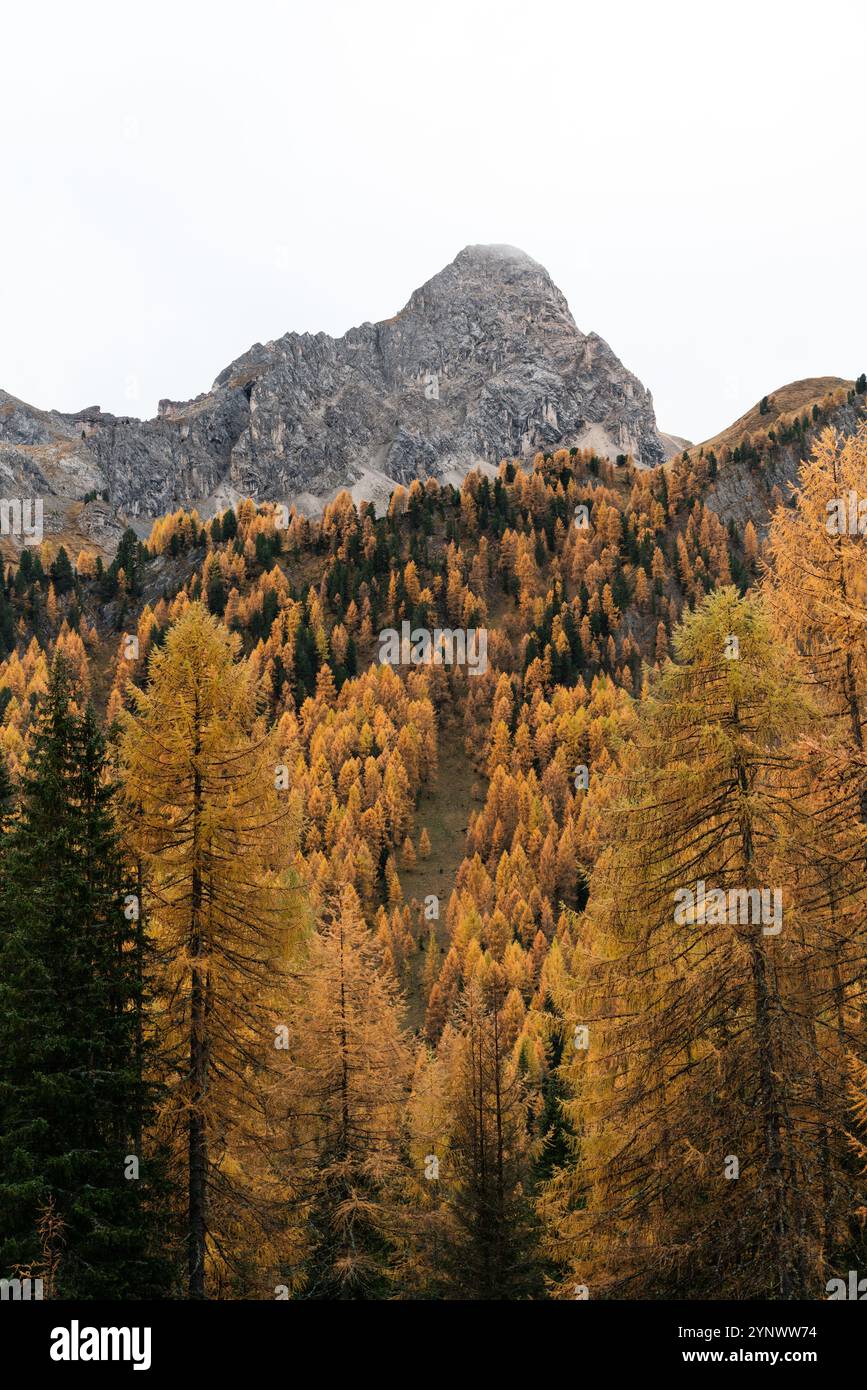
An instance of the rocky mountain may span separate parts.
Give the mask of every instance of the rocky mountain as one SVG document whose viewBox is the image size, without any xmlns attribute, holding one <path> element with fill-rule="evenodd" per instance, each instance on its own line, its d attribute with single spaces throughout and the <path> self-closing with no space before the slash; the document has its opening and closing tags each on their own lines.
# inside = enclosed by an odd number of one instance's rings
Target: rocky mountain
<svg viewBox="0 0 867 1390">
<path fill-rule="evenodd" d="M 608 457 L 630 453 L 640 465 L 654 466 L 684 444 L 658 431 L 651 396 L 598 335 L 578 330 L 563 295 L 542 266 L 521 251 L 506 246 L 469 246 L 414 294 L 392 319 L 351 329 L 342 337 L 289 333 L 276 341 L 255 345 L 221 372 L 210 391 L 189 402 L 161 401 L 157 419 L 142 421 L 105 414 L 96 406 L 71 415 L 37 410 L 0 391 L 0 489 L 7 495 L 45 496 L 47 518 L 96 493 L 97 499 L 76 507 L 75 521 L 83 536 L 97 535 L 117 521 L 153 518 L 183 504 L 208 512 L 242 495 L 292 502 L 312 510 L 342 487 L 382 504 L 395 483 L 428 476 L 457 480 L 472 466 L 497 465 L 504 456 L 526 456 L 561 445 L 589 445 Z"/>
</svg>

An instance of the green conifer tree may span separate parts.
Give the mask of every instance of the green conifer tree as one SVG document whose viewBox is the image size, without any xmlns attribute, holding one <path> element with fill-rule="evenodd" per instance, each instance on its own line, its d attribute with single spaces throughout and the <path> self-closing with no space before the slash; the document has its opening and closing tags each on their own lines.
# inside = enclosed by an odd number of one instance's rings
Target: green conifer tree
<svg viewBox="0 0 867 1390">
<path fill-rule="evenodd" d="M 105 745 L 92 710 L 76 714 L 69 664 L 56 658 L 40 712 L 22 788 L 20 814 L 7 836 L 3 900 L 7 928 L 0 948 L 0 1266 L 4 1273 L 39 1259 L 39 1219 L 49 1207 L 63 1226 L 63 1244 L 56 1284 L 60 1297 L 152 1297 L 166 1291 L 170 1271 L 165 1256 L 153 1254 L 161 1223 L 149 1204 L 156 1190 L 150 1164 L 132 1147 L 153 1099 L 150 1085 L 143 1079 L 136 1039 L 142 1001 L 135 941 L 134 906 L 125 903 L 124 873 L 113 814 L 114 785 L 106 778 Z"/>
</svg>

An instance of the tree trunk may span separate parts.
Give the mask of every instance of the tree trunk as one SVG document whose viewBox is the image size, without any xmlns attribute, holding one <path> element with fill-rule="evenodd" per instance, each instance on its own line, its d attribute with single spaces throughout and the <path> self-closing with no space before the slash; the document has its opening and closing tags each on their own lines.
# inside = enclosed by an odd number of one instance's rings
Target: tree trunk
<svg viewBox="0 0 867 1390">
<path fill-rule="evenodd" d="M 188 1130 L 189 1196 L 188 1234 L 188 1292 L 191 1299 L 205 1299 L 205 1277 L 207 1173 L 207 1138 L 204 1109 L 207 1075 L 207 1044 L 205 1010 L 205 990 L 201 967 L 195 963 L 202 954 L 202 876 L 200 858 L 200 843 L 203 796 L 198 759 L 201 753 L 198 699 L 195 714 L 196 738 L 194 748 L 194 796 L 193 813 L 190 953 L 192 957 L 189 1056 L 189 1076 L 190 1104 Z"/>
<path fill-rule="evenodd" d="M 755 1031 L 758 1059 L 759 1087 L 766 1169 L 771 1193 L 771 1214 L 773 1237 L 771 1255 L 781 1297 L 790 1298 L 792 1293 L 792 1268 L 788 1234 L 788 1222 L 781 1136 L 782 1113 L 776 1078 L 771 999 L 761 922 L 754 924 L 750 940 L 750 952 L 753 994 Z M 749 815 L 742 812 L 740 819 L 741 843 L 746 888 L 751 886 L 754 859 L 753 830 Z M 737 781 L 741 796 L 746 799 L 749 793 L 749 784 L 744 764 L 737 758 Z M 733 710 L 733 725 L 739 728 L 739 711 L 736 704 Z"/>
</svg>

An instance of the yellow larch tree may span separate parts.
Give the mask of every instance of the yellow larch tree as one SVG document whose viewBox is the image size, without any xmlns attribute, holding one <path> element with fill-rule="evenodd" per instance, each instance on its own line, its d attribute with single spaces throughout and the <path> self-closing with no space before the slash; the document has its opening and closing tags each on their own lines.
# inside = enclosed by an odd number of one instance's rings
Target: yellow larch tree
<svg viewBox="0 0 867 1390">
<path fill-rule="evenodd" d="M 368 1298 L 388 1295 L 399 1230 L 397 1195 L 403 1172 L 401 1122 L 411 1084 L 413 1057 L 401 1024 L 402 1004 L 392 968 L 383 962 L 379 943 L 364 921 L 356 892 L 350 886 L 324 907 L 320 930 L 310 936 L 304 956 L 292 967 L 286 999 L 288 1046 L 286 1057 L 286 1161 L 306 1216 L 307 1240 L 304 1278 L 307 1297 Z"/>
<path fill-rule="evenodd" d="M 149 660 L 147 689 L 130 691 L 130 709 L 121 712 L 121 754 L 132 851 L 142 861 L 142 910 L 156 951 L 154 1023 L 163 1060 L 166 1097 L 160 1118 L 160 1139 L 167 1147 L 176 1180 L 184 1192 L 189 1297 L 200 1298 L 234 1288 L 247 1259 L 276 1259 L 283 1234 L 280 1185 L 266 1158 L 279 1019 L 278 995 L 300 906 L 284 873 L 295 831 L 278 787 L 276 735 L 266 731 L 260 716 L 261 695 L 247 665 L 239 660 L 239 637 L 230 634 L 198 603 L 191 603 Z M 247 1214 L 241 1230 L 233 1217 L 241 1205 Z"/>
</svg>

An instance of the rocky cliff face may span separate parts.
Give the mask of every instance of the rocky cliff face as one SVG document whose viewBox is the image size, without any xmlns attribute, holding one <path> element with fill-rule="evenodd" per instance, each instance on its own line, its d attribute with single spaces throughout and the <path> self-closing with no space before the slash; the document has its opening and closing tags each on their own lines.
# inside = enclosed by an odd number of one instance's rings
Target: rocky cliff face
<svg viewBox="0 0 867 1390">
<path fill-rule="evenodd" d="M 585 335 L 575 325 L 565 299 L 542 266 L 514 247 L 472 246 L 417 291 L 395 318 L 350 330 L 342 338 L 296 333 L 251 349 L 222 372 L 209 392 L 187 403 L 162 401 L 158 418 L 145 422 L 102 414 L 96 407 L 71 415 L 38 411 L 0 392 L 0 487 L 41 488 L 46 495 L 75 498 L 107 489 L 111 511 L 122 517 L 146 519 L 184 504 L 209 510 L 242 494 L 312 506 L 344 487 L 382 502 L 395 482 L 430 476 L 457 479 L 470 468 L 563 445 L 591 445 L 604 454 L 631 453 L 641 465 L 654 465 L 671 452 L 657 428 L 650 394 L 596 334 Z"/>
</svg>

